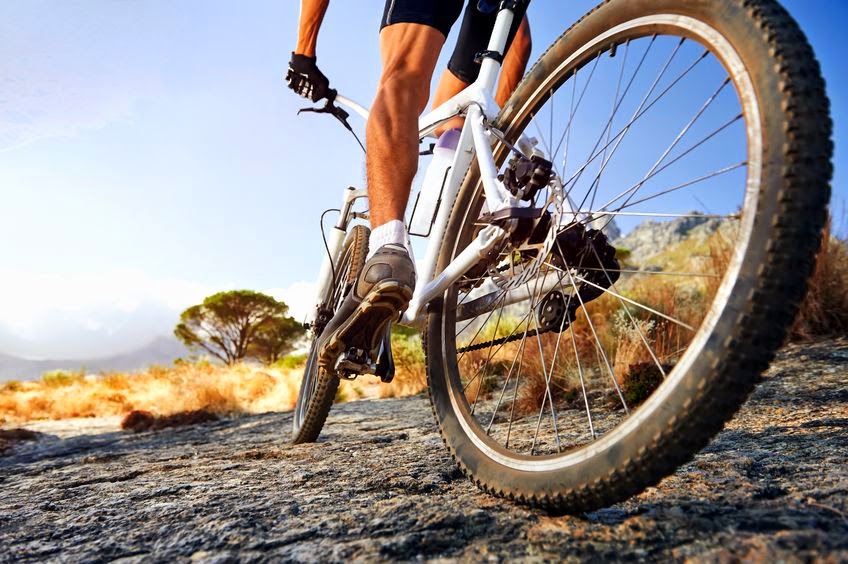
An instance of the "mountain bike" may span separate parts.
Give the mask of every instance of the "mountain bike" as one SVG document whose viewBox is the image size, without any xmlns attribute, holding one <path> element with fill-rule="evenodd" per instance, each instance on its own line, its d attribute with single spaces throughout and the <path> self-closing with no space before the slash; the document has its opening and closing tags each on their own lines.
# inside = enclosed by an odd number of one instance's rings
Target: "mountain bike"
<svg viewBox="0 0 848 564">
<path fill-rule="evenodd" d="M 491 97 L 515 4 L 501 1 L 496 25 L 476 83 L 419 120 L 422 141 L 453 116 L 465 117 L 454 159 L 441 181 L 421 187 L 421 195 L 439 201 L 432 216 L 414 298 L 398 322 L 421 331 L 432 410 L 449 453 L 472 480 L 488 492 L 535 505 L 570 511 L 588 510 L 621 501 L 658 482 L 698 452 L 739 408 L 785 338 L 813 269 L 829 198 L 832 148 L 829 108 L 817 60 L 799 27 L 778 3 L 768 0 L 609 0 L 593 9 L 561 35 L 537 61 L 502 109 Z M 324 241 L 327 253 L 318 278 L 316 305 L 310 325 L 316 339 L 354 282 L 365 260 L 368 239 L 366 191 L 346 188 L 336 224 Z M 293 441 L 316 441 L 341 378 L 356 377 L 341 366 L 334 374 L 318 368 L 314 340 L 293 417 Z M 630 232 L 645 219 L 666 227 L 694 218 L 703 225 L 681 241 L 656 241 L 650 254 L 616 246 L 613 225 Z M 347 122 L 343 106 L 367 119 L 367 109 L 339 94 L 322 109 Z M 393 372 L 388 338 L 378 359 L 365 370 L 389 382 Z"/>
</svg>

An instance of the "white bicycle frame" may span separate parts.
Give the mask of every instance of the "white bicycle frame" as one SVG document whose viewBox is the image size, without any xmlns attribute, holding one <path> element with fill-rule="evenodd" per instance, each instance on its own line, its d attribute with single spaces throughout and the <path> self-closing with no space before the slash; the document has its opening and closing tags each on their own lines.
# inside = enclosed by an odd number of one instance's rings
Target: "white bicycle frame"
<svg viewBox="0 0 848 564">
<path fill-rule="evenodd" d="M 434 137 L 436 128 L 447 119 L 464 113 L 466 117 L 460 136 L 452 165 L 443 185 L 425 185 L 421 187 L 421 198 L 432 194 L 435 201 L 441 191 L 440 204 L 428 236 L 427 248 L 423 263 L 419 263 L 418 282 L 412 299 L 401 320 L 402 324 L 421 328 L 426 304 L 440 296 L 466 272 L 483 258 L 508 234 L 504 229 L 492 224 L 481 230 L 477 237 L 436 276 L 435 269 L 440 244 L 446 231 L 450 213 L 464 177 L 475 155 L 478 161 L 487 207 L 491 212 L 510 207 L 517 207 L 519 203 L 497 178 L 498 170 L 491 148 L 495 138 L 485 124 L 494 120 L 500 109 L 494 99 L 493 91 L 502 66 L 494 57 L 484 57 L 477 80 L 461 92 L 419 119 L 419 138 Z M 338 221 L 327 238 L 328 254 L 323 261 L 317 283 L 316 306 L 320 306 L 332 282 L 333 264 L 337 263 L 348 227 L 352 219 L 365 217 L 352 211 L 354 203 L 359 199 L 368 197 L 365 189 L 347 188 L 344 193 Z M 503 54 L 514 15 L 510 9 L 501 9 L 498 14 L 487 50 Z M 338 94 L 334 100 L 368 120 L 369 111 L 359 104 Z M 514 303 L 528 298 L 519 291 L 501 298 L 507 303 Z M 526 145 L 526 141 L 519 141 L 518 146 Z"/>
</svg>

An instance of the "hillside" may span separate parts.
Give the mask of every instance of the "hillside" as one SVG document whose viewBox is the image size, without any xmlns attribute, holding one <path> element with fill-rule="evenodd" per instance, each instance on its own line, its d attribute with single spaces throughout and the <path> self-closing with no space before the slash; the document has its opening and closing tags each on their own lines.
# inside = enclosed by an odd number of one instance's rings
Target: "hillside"
<svg viewBox="0 0 848 564">
<path fill-rule="evenodd" d="M 689 240 L 690 243 L 704 242 L 712 234 L 728 223 L 719 219 L 707 217 L 684 217 L 668 221 L 662 221 L 648 220 L 641 223 L 626 235 L 613 240 L 613 244 L 617 247 L 626 249 L 630 252 L 629 259 L 635 262 L 640 263 L 665 252 Z M 690 212 L 691 215 L 699 212 Z"/>
<path fill-rule="evenodd" d="M 140 369 L 153 364 L 171 364 L 174 359 L 185 356 L 189 354 L 183 345 L 171 337 L 158 337 L 146 346 L 130 352 L 100 358 L 65 360 L 60 359 L 32 360 L 0 353 L 0 381 L 12 379 L 23 380 L 37 379 L 44 372 L 54 370 L 79 370 L 84 368 L 87 372 L 94 373 L 104 370 L 129 371 Z"/>
</svg>

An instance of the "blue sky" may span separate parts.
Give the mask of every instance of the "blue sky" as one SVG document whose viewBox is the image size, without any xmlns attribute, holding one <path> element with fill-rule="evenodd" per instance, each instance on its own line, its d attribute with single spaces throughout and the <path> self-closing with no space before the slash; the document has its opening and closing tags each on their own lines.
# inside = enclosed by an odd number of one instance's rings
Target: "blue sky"
<svg viewBox="0 0 848 564">
<path fill-rule="evenodd" d="M 172 328 L 176 312 L 215 290 L 240 287 L 270 291 L 287 300 L 295 313 L 303 311 L 322 254 L 317 222 L 322 209 L 337 206 L 340 191 L 349 184 L 364 186 L 362 154 L 351 137 L 328 118 L 294 115 L 305 103 L 285 89 L 282 79 L 295 38 L 298 2 L 256 0 L 245 3 L 203 0 L 163 1 L 64 1 L 12 0 L 0 4 L 0 280 L 0 351 L 29 357 L 86 356 L 129 350 Z M 319 42 L 319 64 L 337 88 L 361 102 L 371 101 L 379 72 L 378 29 L 382 0 L 334 1 L 330 7 Z M 805 29 L 823 66 L 836 124 L 835 197 L 839 206 L 848 198 L 844 171 L 848 86 L 843 68 L 848 54 L 839 30 L 848 15 L 848 3 L 841 0 L 792 0 L 784 3 Z M 595 3 L 581 0 L 535 0 L 530 9 L 535 58 L 572 22 Z"/>
</svg>

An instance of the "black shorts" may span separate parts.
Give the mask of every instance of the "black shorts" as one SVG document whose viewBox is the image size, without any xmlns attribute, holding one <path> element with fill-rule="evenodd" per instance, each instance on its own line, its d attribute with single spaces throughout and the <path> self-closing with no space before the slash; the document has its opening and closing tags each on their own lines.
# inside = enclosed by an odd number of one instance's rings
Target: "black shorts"
<svg viewBox="0 0 848 564">
<path fill-rule="evenodd" d="M 456 46 L 447 66 L 455 76 L 468 83 L 474 82 L 479 74 L 480 65 L 474 62 L 475 56 L 486 49 L 495 23 L 497 12 L 483 13 L 477 8 L 478 0 L 468 0 Z M 463 6 L 464 0 L 387 0 L 381 22 L 381 28 L 398 23 L 413 23 L 425 25 L 435 28 L 447 37 L 452 26 L 458 18 Z M 507 42 L 508 49 L 524 16 L 529 0 L 519 3 Z"/>
</svg>

